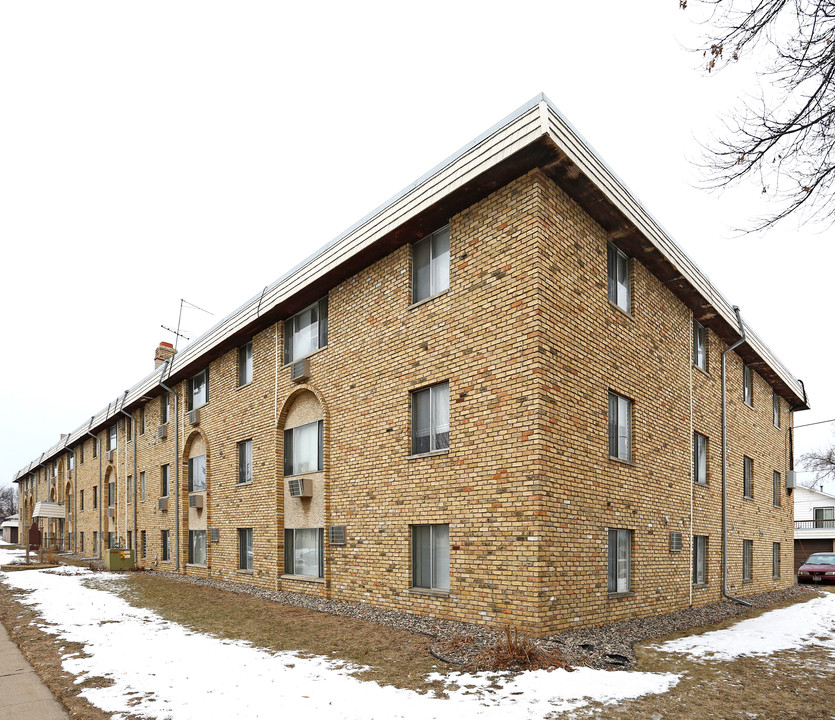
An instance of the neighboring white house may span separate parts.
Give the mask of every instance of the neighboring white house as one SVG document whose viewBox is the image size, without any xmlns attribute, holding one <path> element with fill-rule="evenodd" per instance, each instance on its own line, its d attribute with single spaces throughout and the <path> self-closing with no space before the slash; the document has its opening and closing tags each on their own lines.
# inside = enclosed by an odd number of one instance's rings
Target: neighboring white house
<svg viewBox="0 0 835 720">
<path fill-rule="evenodd" d="M 794 512 L 794 538 L 795 572 L 811 553 L 835 550 L 835 495 L 803 487 L 796 487 L 793 492 Z"/>
<path fill-rule="evenodd" d="M 0 526 L 0 539 L 8 543 L 18 543 L 19 516 L 15 514 L 8 517 Z"/>
</svg>

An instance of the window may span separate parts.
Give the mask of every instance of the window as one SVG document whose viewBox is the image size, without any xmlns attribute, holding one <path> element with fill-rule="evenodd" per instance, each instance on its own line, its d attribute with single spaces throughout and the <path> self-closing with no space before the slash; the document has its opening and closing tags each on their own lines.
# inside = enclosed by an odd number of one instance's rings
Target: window
<svg viewBox="0 0 835 720">
<path fill-rule="evenodd" d="M 238 443 L 238 483 L 241 484 L 251 483 L 253 478 L 252 453 L 252 440 L 247 440 Z"/>
<path fill-rule="evenodd" d="M 169 422 L 169 408 L 170 404 L 169 393 L 166 393 L 161 396 L 160 401 L 160 423 L 165 424 Z"/>
<path fill-rule="evenodd" d="M 694 481 L 699 484 L 707 484 L 707 452 L 708 438 L 697 432 L 694 435 Z"/>
<path fill-rule="evenodd" d="M 302 474 L 323 471 L 323 420 L 314 422 L 288 429 L 284 433 L 284 472 L 285 476 Z"/>
<path fill-rule="evenodd" d="M 79 549 L 80 553 L 84 553 L 85 551 L 85 541 L 84 532 L 82 531 L 80 532 L 79 533 Z"/>
<path fill-rule="evenodd" d="M 706 584 L 707 580 L 707 536 L 694 535 L 693 540 L 693 584 L 698 585 Z"/>
<path fill-rule="evenodd" d="M 743 399 L 746 404 L 752 407 L 753 405 L 753 388 L 752 373 L 749 366 L 745 365 L 743 368 Z"/>
<path fill-rule="evenodd" d="M 412 587 L 433 590 L 448 591 L 450 587 L 449 548 L 449 524 L 438 524 L 434 525 L 412 525 Z"/>
<path fill-rule="evenodd" d="M 108 450 L 113 450 L 117 449 L 117 427 L 114 423 L 109 429 L 108 434 Z"/>
<path fill-rule="evenodd" d="M 93 499 L 92 506 L 95 510 L 98 506 L 98 488 L 94 486 L 93 489 Z"/>
<path fill-rule="evenodd" d="M 776 508 L 781 506 L 781 477 L 779 471 L 773 471 L 773 504 Z"/>
<path fill-rule="evenodd" d="M 238 386 L 246 385 L 252 382 L 253 374 L 253 345 L 251 341 L 238 349 Z"/>
<path fill-rule="evenodd" d="M 835 507 L 819 507 L 814 509 L 814 528 L 831 528 L 835 527 Z"/>
<path fill-rule="evenodd" d="M 139 410 L 139 435 L 143 435 L 145 432 L 145 406 L 143 405 Z"/>
<path fill-rule="evenodd" d="M 187 380 L 187 408 L 189 411 L 204 406 L 209 400 L 209 375 L 208 368 L 206 368 Z"/>
<path fill-rule="evenodd" d="M 74 469 L 75 465 L 75 457 L 74 453 L 70 453 L 68 459 L 68 467 L 71 472 Z"/>
<path fill-rule="evenodd" d="M 745 498 L 753 499 L 753 461 L 750 457 L 744 456 L 743 463 L 743 494 Z"/>
<path fill-rule="evenodd" d="M 626 312 L 630 312 L 631 308 L 629 266 L 629 260 L 627 256 L 609 242 L 607 257 L 608 283 L 608 297 L 609 301 Z"/>
<path fill-rule="evenodd" d="M 188 545 L 188 563 L 196 565 L 206 565 L 207 561 L 206 552 L 206 530 L 189 530 L 188 535 L 189 544 Z"/>
<path fill-rule="evenodd" d="M 203 492 L 206 490 L 206 454 L 189 458 L 188 464 L 188 493 Z"/>
<path fill-rule="evenodd" d="M 772 545 L 772 575 L 773 579 L 780 579 L 780 543 L 774 542 Z"/>
<path fill-rule="evenodd" d="M 107 532 L 107 548 L 116 548 L 116 532 Z"/>
<path fill-rule="evenodd" d="M 610 391 L 608 396 L 609 426 L 609 456 L 623 460 L 631 461 L 631 440 L 632 404 L 631 400 Z"/>
<path fill-rule="evenodd" d="M 132 434 L 133 416 L 125 420 L 126 436 L 126 441 L 131 443 L 132 439 Z"/>
<path fill-rule="evenodd" d="M 742 574 L 743 581 L 752 581 L 752 567 L 753 545 L 753 540 L 743 540 Z"/>
<path fill-rule="evenodd" d="M 775 393 L 773 393 L 773 423 L 776 428 L 780 429 L 780 400 L 779 396 Z"/>
<path fill-rule="evenodd" d="M 98 533 L 94 530 L 92 534 L 93 538 L 93 552 L 94 554 L 98 554 L 99 550 L 98 543 Z"/>
<path fill-rule="evenodd" d="M 706 328 L 694 319 L 693 324 L 693 362 L 696 367 L 706 372 L 708 368 L 707 363 L 707 333 Z"/>
<path fill-rule="evenodd" d="M 322 528 L 312 529 L 285 529 L 285 574 L 299 575 L 324 578 L 323 565 L 324 545 Z"/>
<path fill-rule="evenodd" d="M 161 478 L 160 489 L 161 497 L 169 497 L 170 465 L 166 464 L 161 466 Z"/>
<path fill-rule="evenodd" d="M 239 550 L 239 569 L 249 571 L 253 571 L 253 533 L 252 528 L 238 528 Z"/>
<path fill-rule="evenodd" d="M 93 440 L 92 445 L 93 453 L 92 457 L 97 459 L 98 453 L 98 437 L 94 437 Z"/>
<path fill-rule="evenodd" d="M 328 339 L 328 307 L 327 296 L 284 322 L 284 363 L 288 364 L 302 358 L 327 345 Z"/>
<path fill-rule="evenodd" d="M 140 557 L 145 559 L 147 550 L 146 537 L 146 531 L 142 529 L 140 536 Z"/>
<path fill-rule="evenodd" d="M 631 549 L 632 531 L 624 529 L 608 529 L 608 593 L 626 593 L 630 591 L 631 577 Z"/>
<path fill-rule="evenodd" d="M 417 303 L 440 293 L 449 288 L 450 235 L 449 226 L 445 226 L 413 245 L 412 260 L 412 302 Z"/>
<path fill-rule="evenodd" d="M 80 490 L 79 491 L 79 507 L 80 511 L 84 511 L 84 490 L 82 489 Z"/>
<path fill-rule="evenodd" d="M 115 481 L 108 483 L 107 492 L 107 496 L 108 506 L 113 508 L 116 504 L 116 485 Z"/>
<path fill-rule="evenodd" d="M 169 561 L 171 556 L 170 547 L 170 530 L 161 530 L 161 549 L 162 561 Z"/>
<path fill-rule="evenodd" d="M 132 546 L 132 539 L 133 539 L 132 535 L 132 531 L 128 530 L 130 531 L 127 531 L 127 547 L 129 550 Z"/>
<path fill-rule="evenodd" d="M 86 443 L 82 442 L 79 447 L 80 451 L 79 453 L 80 457 L 80 464 L 83 464 L 85 461 L 85 444 Z"/>
<path fill-rule="evenodd" d="M 130 474 L 127 478 L 127 503 L 130 504 L 133 502 L 133 495 L 134 489 L 133 482 L 133 478 Z"/>
<path fill-rule="evenodd" d="M 146 475 L 145 471 L 140 471 L 140 499 L 144 502 L 146 498 Z"/>
<path fill-rule="evenodd" d="M 444 382 L 412 393 L 412 454 L 415 455 L 449 449 L 449 382 Z"/>
</svg>

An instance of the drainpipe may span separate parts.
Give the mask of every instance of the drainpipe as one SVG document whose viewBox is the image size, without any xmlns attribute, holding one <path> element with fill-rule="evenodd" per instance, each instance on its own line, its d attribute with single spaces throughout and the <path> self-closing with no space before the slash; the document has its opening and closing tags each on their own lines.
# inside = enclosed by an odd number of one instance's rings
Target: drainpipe
<svg viewBox="0 0 835 720">
<path fill-rule="evenodd" d="M 72 552 L 75 552 L 76 544 L 77 516 L 75 511 L 76 499 L 76 482 L 77 474 L 75 466 L 75 451 L 67 447 L 70 436 L 68 433 L 65 445 L 65 450 L 72 456 L 74 468 L 73 469 L 73 528 L 71 544 L 72 546 Z"/>
<path fill-rule="evenodd" d="M 99 558 L 103 557 L 101 550 L 103 543 L 102 530 L 102 455 L 99 440 L 97 435 L 90 432 L 90 428 L 94 419 L 92 415 L 86 434 L 94 438 L 94 448 L 99 461 L 98 486 L 97 498 L 98 520 L 98 535 L 97 550 Z"/>
<path fill-rule="evenodd" d="M 721 355 L 721 408 L 722 430 L 722 554 L 722 595 L 726 598 L 747 607 L 752 607 L 751 603 L 730 595 L 727 590 L 727 575 L 728 557 L 727 546 L 728 542 L 727 533 L 727 409 L 726 386 L 726 355 L 746 341 L 745 329 L 737 306 L 732 306 L 736 316 L 741 336 L 739 340 L 727 348 Z"/>
<path fill-rule="evenodd" d="M 133 496 L 132 500 L 133 506 L 133 541 L 134 559 L 138 558 L 137 531 L 136 487 L 137 483 L 137 440 L 135 422 L 132 414 L 127 412 L 123 409 L 126 398 L 129 391 L 126 389 L 120 410 L 122 414 L 128 417 L 131 424 L 131 434 L 133 445 Z M 128 525 L 126 516 L 126 526 Z"/>
<path fill-rule="evenodd" d="M 179 572 L 180 556 L 179 497 L 179 487 L 180 483 L 179 470 L 179 431 L 178 408 L 178 395 L 169 387 L 163 383 L 161 378 L 164 374 L 166 365 L 168 367 L 172 359 L 168 358 L 165 362 L 163 370 L 160 374 L 160 386 L 170 394 L 174 396 L 174 420 L 175 460 L 174 467 L 175 489 L 175 572 Z"/>
</svg>

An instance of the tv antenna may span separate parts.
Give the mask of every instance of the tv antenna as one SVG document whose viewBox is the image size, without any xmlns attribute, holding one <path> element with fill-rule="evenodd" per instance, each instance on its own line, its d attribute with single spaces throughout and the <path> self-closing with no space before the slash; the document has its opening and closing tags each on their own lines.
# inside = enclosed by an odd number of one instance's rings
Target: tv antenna
<svg viewBox="0 0 835 720">
<path fill-rule="evenodd" d="M 187 341 L 189 341 L 190 337 L 181 332 L 181 322 L 183 309 L 194 309 L 205 313 L 211 316 L 214 314 L 183 299 L 181 299 L 177 325 L 177 329 L 174 330 L 164 325 L 161 325 L 162 328 L 175 335 L 175 349 L 176 351 L 178 341 L 181 337 Z"/>
</svg>

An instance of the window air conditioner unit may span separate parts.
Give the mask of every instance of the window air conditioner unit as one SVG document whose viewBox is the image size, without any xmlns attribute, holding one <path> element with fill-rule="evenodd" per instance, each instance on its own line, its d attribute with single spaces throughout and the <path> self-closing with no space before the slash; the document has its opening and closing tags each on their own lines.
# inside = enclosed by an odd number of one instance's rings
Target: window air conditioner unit
<svg viewBox="0 0 835 720">
<path fill-rule="evenodd" d="M 200 413 L 199 409 L 193 409 L 188 414 L 188 420 L 191 425 L 198 425 L 200 422 Z"/>
<path fill-rule="evenodd" d="M 209 528 L 210 542 L 219 542 L 219 528 Z"/>
<path fill-rule="evenodd" d="M 115 508 L 111 507 L 108 507 L 106 513 L 108 518 L 115 518 Z"/>
<path fill-rule="evenodd" d="M 288 481 L 290 497 L 295 498 L 299 498 L 312 497 L 312 479 L 307 479 L 295 478 Z"/>
<path fill-rule="evenodd" d="M 158 509 L 161 511 L 167 511 L 168 509 L 168 498 L 166 497 L 162 497 L 164 498 L 159 498 L 158 505 Z"/>
<path fill-rule="evenodd" d="M 189 508 L 201 509 L 203 508 L 204 500 L 203 495 L 189 495 Z"/>
<path fill-rule="evenodd" d="M 310 376 L 310 362 L 308 357 L 294 362 L 291 366 L 291 381 L 298 383 L 307 380 Z"/>
<path fill-rule="evenodd" d="M 793 490 L 796 486 L 796 472 L 792 470 L 786 471 L 786 490 Z"/>
<path fill-rule="evenodd" d="M 167 436 L 167 423 L 158 427 L 157 434 L 157 439 L 165 439 Z"/>
<path fill-rule="evenodd" d="M 113 463 L 116 459 L 116 450 L 111 450 L 107 452 L 107 462 Z"/>
<path fill-rule="evenodd" d="M 346 526 L 333 526 L 329 527 L 329 544 L 334 545 L 346 545 Z"/>
<path fill-rule="evenodd" d="M 669 552 L 682 552 L 682 533 L 678 532 L 670 532 L 669 545 Z"/>
</svg>

